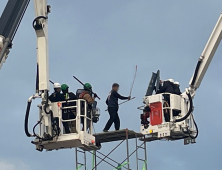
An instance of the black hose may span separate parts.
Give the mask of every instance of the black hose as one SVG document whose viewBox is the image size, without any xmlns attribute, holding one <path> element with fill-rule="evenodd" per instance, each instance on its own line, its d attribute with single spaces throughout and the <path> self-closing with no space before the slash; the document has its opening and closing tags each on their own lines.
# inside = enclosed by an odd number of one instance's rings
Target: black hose
<svg viewBox="0 0 222 170">
<path fill-rule="evenodd" d="M 43 116 L 42 116 L 35 126 L 33 128 L 33 132 L 34 136 L 41 140 L 43 140 L 45 139 L 39 136 L 35 133 L 35 129 L 41 122 L 43 118 Z"/>
<path fill-rule="evenodd" d="M 55 133 L 55 135 L 54 135 L 49 138 L 43 138 L 39 136 L 35 133 L 35 129 L 41 122 L 43 118 L 43 115 L 37 123 L 33 128 L 33 134 L 30 134 L 28 128 L 28 122 L 29 116 L 31 105 L 31 101 L 28 101 L 27 110 L 26 108 L 25 123 L 25 132 L 28 137 L 36 137 L 41 140 L 52 140 L 55 136 L 59 136 L 60 132 L 60 129 L 57 123 L 55 121 L 54 123 L 53 112 L 50 110 L 48 113 L 46 110 L 46 105 L 48 105 L 48 92 L 47 95 L 47 102 L 44 108 L 44 110 L 46 114 L 50 114 L 51 118 L 52 126 L 52 131 L 56 132 Z"/>
<path fill-rule="evenodd" d="M 203 60 L 199 59 L 197 65 L 195 69 L 194 75 L 192 80 L 191 85 L 194 85 L 196 81 L 197 75 L 199 71 L 200 65 L 202 61 Z"/>
<path fill-rule="evenodd" d="M 29 113 L 30 111 L 31 103 L 32 102 L 28 101 L 27 110 L 26 108 L 25 122 L 25 132 L 28 137 L 33 137 L 33 135 L 29 133 L 28 126 Z"/>
<path fill-rule="evenodd" d="M 39 25 L 39 23 L 37 23 L 38 20 L 41 19 L 45 19 L 46 21 L 47 17 L 43 16 L 38 16 L 40 17 L 35 18 L 33 21 L 32 25 L 35 30 L 39 30 L 43 28 L 41 27 L 43 26 Z M 36 25 L 35 24 L 36 21 Z"/>
<path fill-rule="evenodd" d="M 176 119 L 175 122 L 180 122 L 188 118 L 192 112 L 193 110 L 193 103 L 192 98 L 190 94 L 191 93 L 187 93 L 187 97 L 188 95 L 190 105 L 188 113 L 183 117 L 179 119 Z"/>
<path fill-rule="evenodd" d="M 52 120 L 52 131 L 56 132 L 54 133 L 56 134 L 50 137 L 45 138 L 41 137 L 35 133 L 35 129 L 41 122 L 43 118 L 43 116 L 42 116 L 35 126 L 33 128 L 33 132 L 34 136 L 40 140 L 44 141 L 48 140 L 52 140 L 54 137 L 59 136 L 60 132 L 60 128 L 59 127 L 53 120 L 53 117 Z"/>
<path fill-rule="evenodd" d="M 36 80 L 36 93 L 40 94 L 39 93 L 39 65 L 37 63 L 37 67 Z"/>
<path fill-rule="evenodd" d="M 196 130 L 197 131 L 195 136 L 192 136 L 190 132 L 189 134 L 189 137 L 193 139 L 196 139 L 198 136 L 199 132 L 198 127 L 194 119 L 193 114 L 192 116 L 193 122 L 195 126 Z"/>
<path fill-rule="evenodd" d="M 46 105 L 45 103 L 43 108 L 46 114 L 51 114 L 52 112 L 50 109 L 49 113 L 46 109 L 48 106 L 48 99 L 49 101 L 48 97 L 49 99 L 48 92 L 47 90 L 46 97 Z"/>
</svg>

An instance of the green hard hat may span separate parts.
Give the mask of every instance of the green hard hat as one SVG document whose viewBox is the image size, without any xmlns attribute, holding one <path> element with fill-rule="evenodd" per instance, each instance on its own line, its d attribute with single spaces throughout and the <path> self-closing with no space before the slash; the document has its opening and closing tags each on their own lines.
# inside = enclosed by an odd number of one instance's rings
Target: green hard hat
<svg viewBox="0 0 222 170">
<path fill-rule="evenodd" d="M 93 89 L 92 88 L 91 84 L 87 83 L 84 84 L 84 89 L 87 90 Z"/>
<path fill-rule="evenodd" d="M 62 84 L 61 86 L 61 90 L 66 90 L 70 87 L 66 84 Z"/>
</svg>

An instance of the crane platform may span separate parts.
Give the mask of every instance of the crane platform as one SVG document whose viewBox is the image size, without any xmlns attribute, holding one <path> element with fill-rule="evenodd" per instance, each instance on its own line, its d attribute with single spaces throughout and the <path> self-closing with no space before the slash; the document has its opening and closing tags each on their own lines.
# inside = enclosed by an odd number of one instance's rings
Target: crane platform
<svg viewBox="0 0 222 170">
<path fill-rule="evenodd" d="M 128 139 L 138 138 L 142 138 L 144 135 L 140 133 L 134 132 L 136 131 L 125 129 L 121 129 L 123 130 L 119 130 L 106 132 L 94 134 L 94 135 L 97 141 L 98 139 L 100 143 L 104 143 L 116 141 Z"/>
<path fill-rule="evenodd" d="M 48 141 L 40 141 L 37 139 L 36 139 L 31 143 L 36 145 L 36 149 L 41 151 L 44 149 L 46 149 L 48 151 L 63 149 L 70 148 L 74 148 L 78 147 L 86 151 L 97 150 L 101 148 L 92 143 L 90 143 L 93 139 L 90 135 L 85 132 L 81 131 L 79 134 L 75 133 L 67 134 L 63 134 L 52 140 Z"/>
</svg>

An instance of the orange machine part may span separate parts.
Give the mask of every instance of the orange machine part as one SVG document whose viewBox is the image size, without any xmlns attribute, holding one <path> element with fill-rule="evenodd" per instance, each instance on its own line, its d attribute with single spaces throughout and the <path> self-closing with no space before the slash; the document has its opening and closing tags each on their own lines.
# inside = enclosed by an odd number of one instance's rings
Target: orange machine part
<svg viewBox="0 0 222 170">
<path fill-rule="evenodd" d="M 151 103 L 150 106 L 151 111 L 150 114 L 150 123 L 153 127 L 153 125 L 157 125 L 161 124 L 163 120 L 162 115 L 162 104 L 161 102 L 157 102 L 155 103 Z"/>
</svg>

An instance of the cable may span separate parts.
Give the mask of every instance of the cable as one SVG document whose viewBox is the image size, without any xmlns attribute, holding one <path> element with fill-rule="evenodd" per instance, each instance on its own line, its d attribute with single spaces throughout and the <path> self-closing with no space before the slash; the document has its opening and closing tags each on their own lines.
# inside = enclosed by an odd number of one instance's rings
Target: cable
<svg viewBox="0 0 222 170">
<path fill-rule="evenodd" d="M 30 114 L 31 101 L 28 101 L 27 110 L 26 108 L 25 122 L 24 127 L 25 125 L 24 129 L 25 127 L 25 132 L 28 137 L 33 137 L 34 135 L 29 133 L 28 126 L 29 112 Z"/>
<path fill-rule="evenodd" d="M 48 92 L 47 90 L 46 95 L 46 104 L 45 102 L 43 109 L 44 107 L 44 112 L 47 114 L 52 114 L 52 111 L 50 109 L 49 113 L 46 109 L 48 105 L 48 99 L 49 101 L 48 97 L 49 99 Z"/>
<path fill-rule="evenodd" d="M 59 136 L 60 132 L 61 132 L 59 126 L 58 128 L 57 122 L 56 124 L 53 120 L 52 123 L 52 131 L 56 133 L 52 136 L 48 138 L 41 137 L 35 133 L 35 129 L 41 122 L 43 118 L 43 117 L 42 115 L 40 119 L 35 126 L 33 128 L 33 132 L 34 136 L 40 140 L 44 141 L 47 140 L 52 140 L 54 137 Z"/>
<path fill-rule="evenodd" d="M 196 139 L 198 136 L 199 132 L 198 127 L 194 119 L 193 114 L 191 114 L 193 122 L 195 126 L 196 130 L 197 131 L 195 136 L 192 136 L 190 132 L 189 134 L 189 137 L 193 139 Z"/>
<path fill-rule="evenodd" d="M 35 128 L 38 127 L 36 126 L 40 124 L 43 118 L 43 117 L 42 115 L 40 119 L 35 126 L 33 128 L 33 132 L 34 136 L 41 140 L 45 139 L 39 136 L 35 133 Z"/>
<path fill-rule="evenodd" d="M 34 19 L 32 25 L 35 30 L 43 29 L 42 28 L 42 24 L 41 26 L 38 22 L 37 24 L 37 21 L 39 21 L 39 19 L 45 19 L 46 21 L 47 17 L 43 16 L 38 16 L 38 17 Z M 35 21 L 36 23 L 36 24 L 35 26 Z"/>
</svg>

